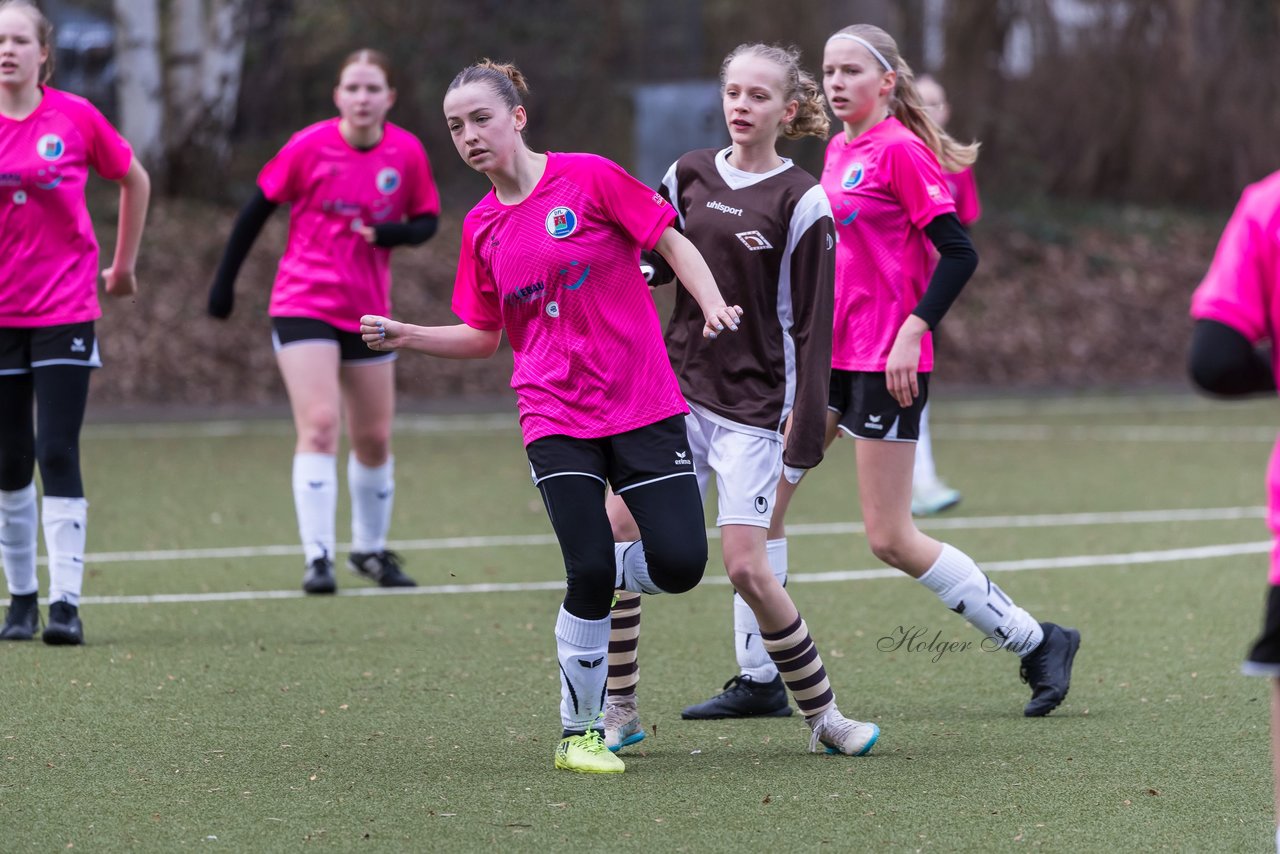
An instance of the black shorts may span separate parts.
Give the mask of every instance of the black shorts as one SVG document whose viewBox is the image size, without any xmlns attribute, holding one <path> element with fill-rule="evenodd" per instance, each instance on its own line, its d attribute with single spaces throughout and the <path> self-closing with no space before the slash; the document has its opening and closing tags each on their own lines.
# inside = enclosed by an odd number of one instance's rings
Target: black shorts
<svg viewBox="0 0 1280 854">
<path fill-rule="evenodd" d="M 364 342 L 360 333 L 342 331 L 321 320 L 302 317 L 272 317 L 272 334 L 274 351 L 279 352 L 293 345 L 304 343 L 331 342 L 339 348 L 340 360 L 343 365 L 356 364 L 364 365 L 394 361 L 396 353 L 371 350 Z"/>
<path fill-rule="evenodd" d="M 77 323 L 44 327 L 28 328 L 0 327 L 0 375 L 16 375 L 30 373 L 33 368 L 57 365 L 75 365 L 96 368 L 102 365 L 95 333 L 94 320 Z"/>
<path fill-rule="evenodd" d="M 838 427 L 856 438 L 906 442 L 916 442 L 919 438 L 921 415 L 928 398 L 929 373 L 918 373 L 919 392 L 910 407 L 903 408 L 888 391 L 886 378 L 884 372 L 862 372 L 833 369 L 831 375 L 828 408 L 839 416 Z"/>
<path fill-rule="evenodd" d="M 1248 675 L 1259 675 L 1280 678 L 1280 586 L 1269 586 L 1263 631 L 1256 640 L 1242 667 L 1242 672 Z"/>
<path fill-rule="evenodd" d="M 656 481 L 679 476 L 695 476 L 695 471 L 685 429 L 684 415 L 677 415 L 621 434 L 591 439 L 582 439 L 559 435 L 545 436 L 526 446 L 534 485 L 546 479 L 566 475 L 585 475 L 610 485 L 615 493 Z"/>
</svg>

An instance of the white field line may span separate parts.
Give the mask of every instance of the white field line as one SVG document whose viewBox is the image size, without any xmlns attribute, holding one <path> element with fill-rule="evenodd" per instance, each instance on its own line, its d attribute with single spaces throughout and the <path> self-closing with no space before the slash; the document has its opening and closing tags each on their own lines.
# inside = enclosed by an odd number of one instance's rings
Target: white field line
<svg viewBox="0 0 1280 854">
<path fill-rule="evenodd" d="M 1272 547 L 1271 540 L 1248 543 L 1240 543 L 1166 550 L 984 562 L 982 567 L 989 572 L 1036 571 L 1070 568 L 1085 568 L 1165 563 L 1267 553 Z M 273 590 L 269 591 L 242 591 L 221 593 L 83 597 L 80 603 L 89 605 L 130 604 L 202 603 L 304 598 L 308 595 L 299 590 Z M 542 582 L 447 585 L 399 589 L 367 588 L 341 591 L 337 596 L 435 595 L 469 593 L 497 593 L 564 590 L 564 580 Z M 887 568 L 790 574 L 788 583 L 824 583 L 908 577 L 899 571 Z M 728 586 L 729 582 L 725 575 L 713 574 L 703 580 L 704 585 Z"/>
<path fill-rule="evenodd" d="M 933 426 L 933 433 L 939 439 L 956 441 L 1097 441 L 1149 443 L 1162 442 L 1202 443 L 1209 442 L 1246 443 L 1274 443 L 1277 437 L 1277 428 L 1265 426 L 1220 427 L 1177 425 L 1119 425 L 1097 426 L 1062 425 L 1011 425 L 991 424 L 973 425 L 952 423 Z"/>
<path fill-rule="evenodd" d="M 1266 508 L 1258 506 L 1216 508 L 967 517 L 919 520 L 919 527 L 924 530 L 960 530 L 1111 525 L 1235 520 L 1265 518 Z M 85 556 L 85 563 L 92 564 L 191 560 L 238 559 L 300 555 L 303 551 L 299 545 L 277 545 L 90 553 Z M 500 547 L 556 545 L 553 534 L 473 536 L 390 541 L 387 548 L 407 552 Z M 787 527 L 788 536 L 860 534 L 865 532 L 864 524 L 855 522 L 792 524 Z M 706 531 L 710 538 L 719 538 L 718 528 Z M 349 544 L 338 544 L 341 551 L 349 550 Z"/>
</svg>

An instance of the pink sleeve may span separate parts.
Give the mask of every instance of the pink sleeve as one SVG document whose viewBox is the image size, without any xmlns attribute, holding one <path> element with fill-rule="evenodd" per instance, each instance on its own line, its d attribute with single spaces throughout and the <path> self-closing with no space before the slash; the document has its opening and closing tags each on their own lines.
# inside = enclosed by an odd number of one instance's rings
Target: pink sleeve
<svg viewBox="0 0 1280 854">
<path fill-rule="evenodd" d="M 293 179 L 296 170 L 294 168 L 303 148 L 298 135 L 294 135 L 278 153 L 263 167 L 258 177 L 258 184 L 269 201 L 279 204 L 291 202 L 295 199 L 297 191 Z"/>
<path fill-rule="evenodd" d="M 476 254 L 473 218 L 469 216 L 464 222 L 461 247 L 452 301 L 452 310 L 467 325 L 473 328 L 490 331 L 503 329 L 503 322 L 498 291 L 489 274 Z"/>
<path fill-rule="evenodd" d="M 961 224 L 967 227 L 980 219 L 981 213 L 981 206 L 974 173 L 972 167 L 968 167 L 953 176 L 956 187 L 955 197 L 956 215 Z"/>
<path fill-rule="evenodd" d="M 87 159 L 92 168 L 105 179 L 117 181 L 125 177 L 133 158 L 133 152 L 130 145 L 96 108 L 86 102 L 84 111 L 78 117 L 78 124 L 87 141 Z"/>
<path fill-rule="evenodd" d="M 936 157 L 921 141 L 916 145 L 909 142 L 895 145 L 887 149 L 891 188 L 914 226 L 921 229 L 938 216 L 956 211 L 955 202 L 951 197 Z"/>
<path fill-rule="evenodd" d="M 410 199 L 407 209 L 410 217 L 426 214 L 438 215 L 440 211 L 440 202 L 437 188 L 435 184 L 427 155 L 421 143 L 415 136 L 414 140 L 417 144 L 413 146 L 410 161 L 413 172 L 410 183 Z"/>
<path fill-rule="evenodd" d="M 598 167 L 592 171 L 596 200 L 611 219 L 644 250 L 652 250 L 664 231 L 676 218 L 675 210 L 662 195 L 633 177 L 618 165 L 604 158 L 595 158 Z"/>
<path fill-rule="evenodd" d="M 1209 270 L 1193 295 L 1191 313 L 1194 318 L 1218 321 L 1234 328 L 1254 343 L 1268 336 L 1268 307 L 1271 285 L 1275 278 L 1274 254 L 1276 250 L 1276 242 L 1268 239 L 1263 226 L 1254 215 L 1253 190 L 1247 190 L 1225 228 Z"/>
</svg>

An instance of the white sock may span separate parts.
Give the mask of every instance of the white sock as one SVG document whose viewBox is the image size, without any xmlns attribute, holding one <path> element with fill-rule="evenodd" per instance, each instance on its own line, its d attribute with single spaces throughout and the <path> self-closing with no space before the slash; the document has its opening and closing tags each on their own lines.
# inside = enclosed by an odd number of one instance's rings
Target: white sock
<svg viewBox="0 0 1280 854">
<path fill-rule="evenodd" d="M 353 451 L 348 457 L 348 485 L 352 506 L 352 552 L 367 553 L 385 550 L 394 500 L 394 457 L 389 457 L 384 464 L 371 468 L 360 463 Z"/>
<path fill-rule="evenodd" d="M 320 557 L 333 558 L 336 545 L 335 520 L 338 491 L 335 454 L 299 453 L 294 456 L 292 482 L 300 536 L 307 564 Z"/>
<path fill-rule="evenodd" d="M 615 543 L 615 589 L 622 589 L 632 592 L 656 594 L 665 592 L 650 579 L 646 555 L 641 541 Z"/>
<path fill-rule="evenodd" d="M 1035 619 L 1011 600 L 966 554 L 944 542 L 938 561 L 918 580 L 937 595 L 947 607 L 960 614 L 987 637 L 996 648 L 1006 648 L 1022 657 L 1035 649 L 1043 638 L 1043 630 Z"/>
<path fill-rule="evenodd" d="M 569 614 L 561 605 L 555 629 L 562 690 L 561 709 L 562 725 L 565 730 L 583 732 L 592 728 L 604 728 L 599 719 L 603 710 L 608 670 L 608 644 L 611 620 L 608 616 L 600 620 L 585 620 Z"/>
<path fill-rule="evenodd" d="M 745 601 L 736 592 L 733 598 L 734 608 L 735 651 L 740 674 L 758 683 L 772 682 L 778 675 L 778 670 L 763 644 L 757 619 Z M 766 549 L 771 572 L 784 587 L 787 579 L 787 539 L 767 540 Z"/>
<path fill-rule="evenodd" d="M 0 491 L 0 563 L 3 567 L 8 589 L 11 596 L 32 594 L 38 591 L 38 583 L 36 569 L 38 516 L 36 498 L 36 488 L 33 482 L 24 488 L 13 491 Z"/>
<path fill-rule="evenodd" d="M 937 482 L 937 473 L 933 457 L 932 446 L 929 424 L 929 412 L 930 404 L 926 403 L 920 418 L 919 435 L 916 445 L 914 463 L 913 484 L 921 487 Z"/>
<path fill-rule="evenodd" d="M 46 549 L 48 556 L 50 582 L 49 602 L 63 600 L 73 606 L 78 606 L 83 581 L 88 501 L 84 498 L 53 497 L 45 495 L 42 500 L 41 512 Z"/>
</svg>

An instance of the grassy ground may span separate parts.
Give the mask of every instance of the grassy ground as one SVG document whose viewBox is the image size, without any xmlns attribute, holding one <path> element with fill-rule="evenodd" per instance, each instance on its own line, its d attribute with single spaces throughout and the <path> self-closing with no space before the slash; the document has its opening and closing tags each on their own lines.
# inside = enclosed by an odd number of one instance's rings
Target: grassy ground
<svg viewBox="0 0 1280 854">
<path fill-rule="evenodd" d="M 978 649 L 881 651 L 879 640 L 913 628 L 944 641 L 975 642 L 979 637 L 917 584 L 858 572 L 878 567 L 858 529 L 851 447 L 841 441 L 799 494 L 792 511 L 792 592 L 818 643 L 845 711 L 884 729 L 873 755 L 857 759 L 807 754 L 808 731 L 799 720 L 681 722 L 679 709 L 714 692 L 733 671 L 729 591 L 714 561 L 705 584 L 686 596 L 645 600 L 640 709 L 650 738 L 625 754 L 627 774 L 606 780 L 553 771 L 558 694 L 552 633 L 562 569 L 510 418 L 407 423 L 397 436 L 398 503 L 393 534 L 421 586 L 411 595 L 371 595 L 365 582 L 343 575 L 338 598 L 303 599 L 288 473 L 292 442 L 287 423 L 116 425 L 88 429 L 84 447 L 91 501 L 85 648 L 0 645 L 0 821 L 6 850 L 170 850 L 204 845 L 246 850 L 368 846 L 386 850 L 762 851 L 767 850 L 1265 850 L 1272 840 L 1265 681 L 1238 676 L 1238 663 L 1259 624 L 1266 569 L 1262 479 L 1275 428 L 1273 403 L 1225 407 L 1183 398 L 938 401 L 934 411 L 939 467 L 966 500 L 926 529 L 973 554 L 1034 615 L 1081 628 L 1084 639 L 1069 700 L 1046 720 L 1020 716 L 1027 694 L 1012 656 Z"/>
</svg>

